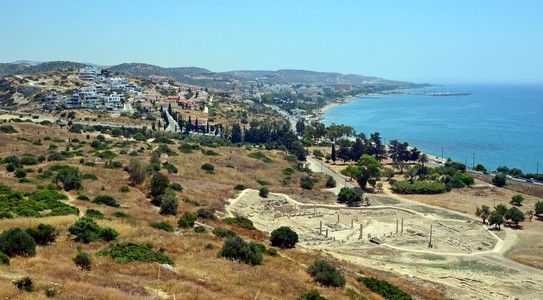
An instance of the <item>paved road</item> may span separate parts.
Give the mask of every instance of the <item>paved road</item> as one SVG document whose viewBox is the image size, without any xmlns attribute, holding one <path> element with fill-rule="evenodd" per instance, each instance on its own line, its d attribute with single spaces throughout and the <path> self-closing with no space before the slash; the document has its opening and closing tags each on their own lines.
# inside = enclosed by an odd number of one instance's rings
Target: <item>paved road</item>
<svg viewBox="0 0 543 300">
<path fill-rule="evenodd" d="M 357 187 L 359 186 L 350 181 L 350 179 L 342 175 L 340 175 L 335 172 L 329 168 L 320 161 L 310 156 L 306 156 L 306 161 L 316 167 L 312 168 L 316 171 L 319 169 L 321 170 L 318 170 L 322 173 L 333 177 L 338 185 L 345 187 L 352 188 Z"/>
</svg>

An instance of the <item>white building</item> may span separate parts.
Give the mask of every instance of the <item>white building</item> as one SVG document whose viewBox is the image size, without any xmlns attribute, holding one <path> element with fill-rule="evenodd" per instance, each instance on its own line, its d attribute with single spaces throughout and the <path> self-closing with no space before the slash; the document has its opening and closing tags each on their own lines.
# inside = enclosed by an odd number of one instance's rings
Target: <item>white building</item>
<svg viewBox="0 0 543 300">
<path fill-rule="evenodd" d="M 78 79 L 84 81 L 89 81 L 94 82 L 101 73 L 101 69 L 100 68 L 92 67 L 84 67 L 86 68 L 82 68 L 79 70 Z"/>
</svg>

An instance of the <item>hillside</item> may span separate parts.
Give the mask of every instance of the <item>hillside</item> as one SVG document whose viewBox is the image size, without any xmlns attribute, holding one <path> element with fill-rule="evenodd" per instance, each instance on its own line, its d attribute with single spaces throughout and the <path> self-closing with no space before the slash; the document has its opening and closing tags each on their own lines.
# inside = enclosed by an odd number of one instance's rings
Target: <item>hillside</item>
<svg viewBox="0 0 543 300">
<path fill-rule="evenodd" d="M 87 64 L 65 61 L 52 61 L 36 64 L 26 64 L 4 63 L 0 64 L 0 78 L 7 75 L 28 74 L 36 73 L 49 72 L 58 70 L 73 69 L 78 69 L 87 66 Z"/>
</svg>

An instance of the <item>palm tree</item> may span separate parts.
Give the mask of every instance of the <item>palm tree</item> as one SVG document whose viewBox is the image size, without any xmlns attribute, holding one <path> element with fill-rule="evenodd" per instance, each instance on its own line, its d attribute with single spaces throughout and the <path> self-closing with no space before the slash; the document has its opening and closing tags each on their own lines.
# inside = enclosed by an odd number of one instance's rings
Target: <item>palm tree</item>
<svg viewBox="0 0 543 300">
<path fill-rule="evenodd" d="M 426 163 L 429 161 L 429 158 L 427 154 L 423 153 L 419 156 L 418 162 L 420 162 L 424 168 L 425 164 Z"/>
</svg>

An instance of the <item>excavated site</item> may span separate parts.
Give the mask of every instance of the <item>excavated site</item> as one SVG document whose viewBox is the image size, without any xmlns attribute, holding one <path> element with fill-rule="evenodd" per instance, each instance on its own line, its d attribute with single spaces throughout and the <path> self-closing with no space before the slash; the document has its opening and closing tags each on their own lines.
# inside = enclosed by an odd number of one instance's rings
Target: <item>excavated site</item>
<svg viewBox="0 0 543 300">
<path fill-rule="evenodd" d="M 237 199 L 232 201 L 228 208 L 229 213 L 250 218 L 257 228 L 268 234 L 275 229 L 281 226 L 289 226 L 297 232 L 302 246 L 313 248 L 324 248 L 329 249 L 333 246 L 350 246 L 363 248 L 381 244 L 388 247 L 407 250 L 420 250 L 433 251 L 437 253 L 464 254 L 492 250 L 498 240 L 475 221 L 441 219 L 432 215 L 426 215 L 409 209 L 384 206 L 350 208 L 345 206 L 332 204 L 328 205 L 300 203 L 283 195 L 271 194 L 266 198 L 262 198 L 258 195 L 258 191 L 247 190 Z"/>
<path fill-rule="evenodd" d="M 287 195 L 270 193 L 267 198 L 261 198 L 257 190 L 244 190 L 235 198 L 228 201 L 225 211 L 232 216 L 243 216 L 249 218 L 258 229 L 268 234 L 280 226 L 289 226 L 298 233 L 299 239 L 297 247 L 318 250 L 342 260 L 347 260 L 358 265 L 387 272 L 415 282 L 420 279 L 439 285 L 441 290 L 451 299 L 540 299 L 543 292 L 543 287 L 539 284 L 543 279 L 543 272 L 504 258 L 503 255 L 518 239 L 517 233 L 509 229 L 495 233 L 469 217 L 460 217 L 454 212 L 446 210 L 439 211 L 419 203 L 411 204 L 404 202 L 397 206 L 376 205 L 367 207 L 351 208 L 336 204 L 323 204 L 303 203 L 293 200 Z"/>
</svg>

